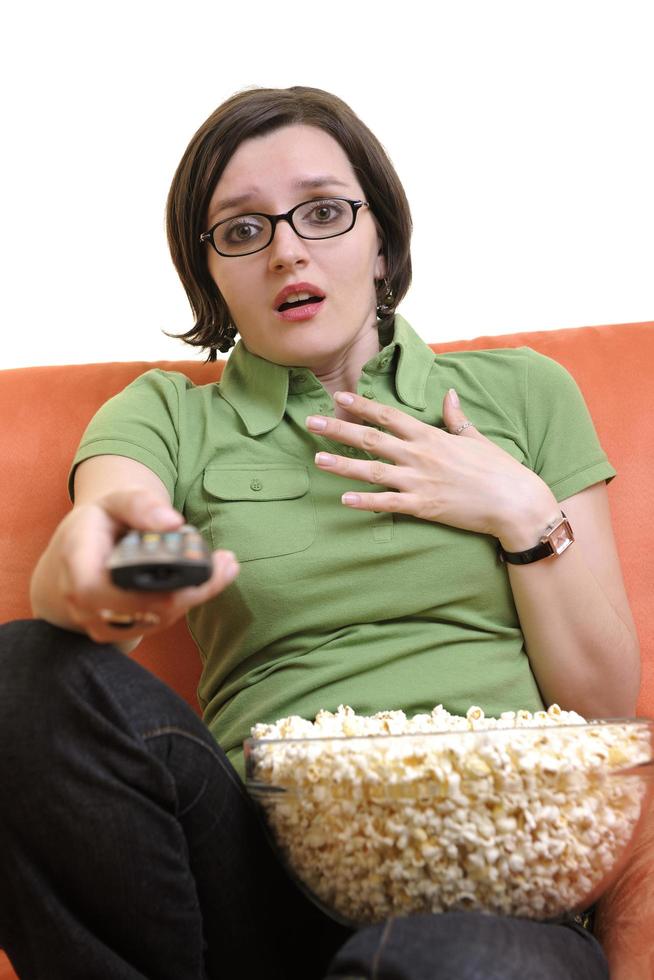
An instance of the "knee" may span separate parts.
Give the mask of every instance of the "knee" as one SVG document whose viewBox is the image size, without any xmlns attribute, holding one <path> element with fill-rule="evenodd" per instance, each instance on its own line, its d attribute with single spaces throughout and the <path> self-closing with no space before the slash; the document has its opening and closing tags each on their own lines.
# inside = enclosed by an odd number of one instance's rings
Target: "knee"
<svg viewBox="0 0 654 980">
<path fill-rule="evenodd" d="M 51 663 L 56 663 L 61 657 L 74 651 L 79 651 L 90 646 L 97 647 L 88 636 L 63 629 L 41 619 L 30 619 L 8 622 L 0 626 L 0 675 L 2 679 L 2 690 L 14 690 L 26 681 L 36 681 Z"/>
<path fill-rule="evenodd" d="M 434 915 L 423 914 L 394 919 L 359 931 L 340 949 L 330 967 L 329 980 L 339 980 L 351 977 L 387 976 L 405 980 L 439 980 L 475 980 L 481 976 L 489 980 L 510 980 L 526 976 L 543 978 L 553 976 L 568 980 L 581 976 L 607 980 L 606 964 L 599 944 L 590 936 L 581 936 L 564 926 L 472 912 L 452 912 Z"/>
<path fill-rule="evenodd" d="M 9 622 L 0 626 L 0 744 L 16 743 L 26 728 L 34 734 L 42 727 L 37 720 L 50 713 L 49 706 L 59 699 L 61 689 L 66 687 L 68 674 L 75 670 L 80 658 L 98 650 L 98 646 L 85 635 L 62 629 L 43 620 L 36 619 Z"/>
</svg>

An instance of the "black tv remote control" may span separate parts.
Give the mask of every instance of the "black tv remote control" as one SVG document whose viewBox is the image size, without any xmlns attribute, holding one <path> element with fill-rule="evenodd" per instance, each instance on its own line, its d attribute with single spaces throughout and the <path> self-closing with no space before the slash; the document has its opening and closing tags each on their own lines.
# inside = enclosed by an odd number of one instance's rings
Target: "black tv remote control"
<svg viewBox="0 0 654 980">
<path fill-rule="evenodd" d="M 148 591 L 168 591 L 201 584 L 210 578 L 213 568 L 211 552 L 198 530 L 189 524 L 175 530 L 162 532 L 130 530 L 115 546 L 107 564 L 112 582 L 121 589 Z"/>
</svg>

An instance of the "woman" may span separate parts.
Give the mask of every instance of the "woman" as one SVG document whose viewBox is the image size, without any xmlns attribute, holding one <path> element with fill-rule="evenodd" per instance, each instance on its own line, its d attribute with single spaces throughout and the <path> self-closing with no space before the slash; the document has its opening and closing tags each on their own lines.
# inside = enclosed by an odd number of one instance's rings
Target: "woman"
<svg viewBox="0 0 654 980">
<path fill-rule="evenodd" d="M 100 410 L 84 435 L 70 475 L 75 507 L 58 528 L 33 575 L 34 624 L 10 625 L 2 633 L 3 684 L 9 688 L 4 781 L 12 807 L 4 816 L 0 938 L 24 977 L 337 977 L 536 976 L 605 977 L 606 967 L 598 944 L 579 928 L 465 914 L 412 917 L 350 934 L 313 908 L 284 876 L 269 852 L 237 774 L 242 772 L 241 744 L 252 724 L 348 703 L 362 713 L 398 706 L 413 714 L 439 703 L 460 714 L 474 701 L 490 713 L 557 702 L 588 716 L 632 715 L 638 686 L 638 648 L 612 537 L 605 483 L 612 475 L 576 386 L 561 367 L 527 349 L 434 356 L 395 309 L 410 285 L 410 214 L 400 182 L 379 142 L 343 102 L 317 89 L 242 91 L 220 106 L 194 136 L 177 170 L 169 196 L 168 227 L 172 255 L 197 319 L 186 341 L 224 353 L 241 334 L 220 384 L 196 388 L 178 374 L 150 371 Z M 186 519 L 197 525 L 215 548 L 213 577 L 203 586 L 161 595 L 121 592 L 111 586 L 104 567 L 112 545 L 125 528 L 174 529 Z M 208 731 L 172 692 L 115 650 L 131 651 L 145 631 L 163 628 L 185 613 L 205 663 L 199 692 Z M 547 536 L 555 537 L 562 554 L 545 559 Z"/>
</svg>

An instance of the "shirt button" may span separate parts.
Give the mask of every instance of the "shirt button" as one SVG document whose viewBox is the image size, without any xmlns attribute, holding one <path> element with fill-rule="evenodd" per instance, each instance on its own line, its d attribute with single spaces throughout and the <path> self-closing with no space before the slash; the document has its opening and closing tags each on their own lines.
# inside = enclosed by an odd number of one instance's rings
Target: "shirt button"
<svg viewBox="0 0 654 980">
<path fill-rule="evenodd" d="M 375 398 L 373 390 L 368 389 L 362 393 L 365 398 L 371 399 Z"/>
<path fill-rule="evenodd" d="M 321 413 L 324 413 L 329 411 L 331 407 L 330 403 L 325 401 L 321 401 L 318 405 L 318 408 Z"/>
<path fill-rule="evenodd" d="M 254 491 L 259 491 L 263 489 L 263 484 L 261 480 L 257 479 L 252 479 L 250 483 L 250 489 Z"/>
</svg>

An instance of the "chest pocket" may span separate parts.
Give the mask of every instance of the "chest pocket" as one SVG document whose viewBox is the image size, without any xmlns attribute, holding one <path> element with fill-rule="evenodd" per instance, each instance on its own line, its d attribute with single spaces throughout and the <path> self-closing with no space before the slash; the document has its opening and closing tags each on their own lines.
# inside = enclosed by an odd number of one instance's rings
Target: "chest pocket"
<svg viewBox="0 0 654 980">
<path fill-rule="evenodd" d="M 314 502 L 309 490 L 309 476 L 305 467 L 264 466 L 258 467 L 208 467 L 204 474 L 204 490 L 207 497 L 213 547 L 232 550 L 239 561 L 285 555 L 303 551 L 313 543 L 317 529 Z"/>
</svg>

